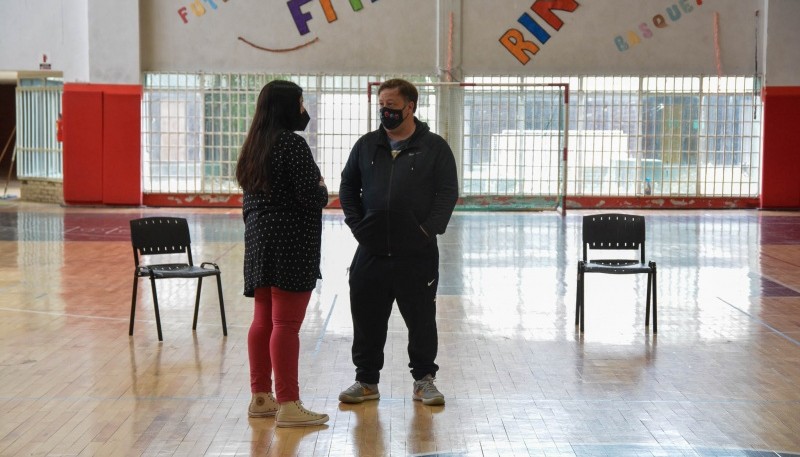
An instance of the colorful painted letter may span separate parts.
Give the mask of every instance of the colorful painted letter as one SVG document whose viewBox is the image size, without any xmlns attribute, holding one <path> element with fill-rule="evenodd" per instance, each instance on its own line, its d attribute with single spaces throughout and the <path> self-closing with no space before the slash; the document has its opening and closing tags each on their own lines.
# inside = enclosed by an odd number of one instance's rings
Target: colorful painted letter
<svg viewBox="0 0 800 457">
<path fill-rule="evenodd" d="M 551 11 L 556 10 L 571 12 L 574 12 L 579 5 L 576 0 L 536 0 L 531 7 L 534 12 L 556 30 L 560 30 L 564 22 Z"/>
<path fill-rule="evenodd" d="M 525 53 L 528 52 L 534 55 L 539 51 L 539 47 L 534 42 L 526 41 L 520 31 L 512 28 L 507 31 L 499 40 L 502 45 L 517 58 L 518 61 L 523 64 L 527 64 L 530 59 L 530 57 Z"/>
<path fill-rule="evenodd" d="M 646 23 L 642 23 L 639 25 L 639 29 L 642 33 L 643 38 L 650 38 L 653 36 L 653 32 L 649 29 Z"/>
<path fill-rule="evenodd" d="M 204 6 L 200 2 L 200 0 L 194 0 L 190 5 L 192 11 L 195 15 L 199 17 L 205 14 L 206 10 Z"/>
<path fill-rule="evenodd" d="M 323 9 L 326 19 L 329 23 L 333 22 L 337 20 L 337 16 L 335 11 L 331 3 L 331 0 L 320 0 L 320 3 Z"/>
<path fill-rule="evenodd" d="M 301 11 L 302 6 L 311 1 L 312 0 L 288 0 L 287 4 L 300 35 L 304 35 L 310 32 L 307 22 L 312 19 L 312 15 L 309 13 Z"/>
<path fill-rule="evenodd" d="M 680 19 L 681 17 L 681 12 L 677 4 L 672 6 L 667 8 L 667 12 L 669 17 L 672 21 L 676 21 Z"/>
<path fill-rule="evenodd" d="M 619 51 L 625 51 L 629 49 L 629 47 L 622 36 L 619 36 L 615 37 L 614 41 Z"/>
<path fill-rule="evenodd" d="M 517 21 L 522 25 L 529 31 L 544 45 L 549 39 L 551 35 L 539 25 L 531 16 L 524 12 Z"/>
</svg>

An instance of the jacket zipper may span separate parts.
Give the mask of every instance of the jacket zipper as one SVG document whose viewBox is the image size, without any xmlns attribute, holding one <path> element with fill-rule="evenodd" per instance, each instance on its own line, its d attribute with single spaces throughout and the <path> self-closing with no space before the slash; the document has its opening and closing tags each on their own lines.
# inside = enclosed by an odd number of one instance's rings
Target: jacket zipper
<svg viewBox="0 0 800 457">
<path fill-rule="evenodd" d="M 390 174 L 389 185 L 387 193 L 387 244 L 388 256 L 392 256 L 391 247 L 391 230 L 390 223 L 389 219 L 391 214 L 390 207 L 391 195 L 393 180 L 393 174 L 395 167 L 395 161 L 396 157 L 392 157 L 391 162 Z M 391 149 L 390 154 L 391 156 Z"/>
</svg>

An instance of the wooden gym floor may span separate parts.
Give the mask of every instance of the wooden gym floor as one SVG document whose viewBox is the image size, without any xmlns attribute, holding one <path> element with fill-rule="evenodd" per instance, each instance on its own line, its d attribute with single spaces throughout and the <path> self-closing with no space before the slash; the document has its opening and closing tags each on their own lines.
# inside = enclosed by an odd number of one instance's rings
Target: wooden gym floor
<svg viewBox="0 0 800 457">
<path fill-rule="evenodd" d="M 438 386 L 448 399 L 445 407 L 427 407 L 411 400 L 411 379 L 407 367 L 405 327 L 397 311 L 392 315 L 379 400 L 355 406 L 338 404 L 337 394 L 354 380 L 350 355 L 351 331 L 346 270 L 356 246 L 338 210 L 325 210 L 322 279 L 313 295 L 301 334 L 301 395 L 307 407 L 330 414 L 327 426 L 277 430 L 273 419 L 248 419 L 247 406 L 250 398 L 246 338 L 253 306 L 242 294 L 243 223 L 238 209 L 67 208 L 9 200 L 0 200 L 0 456 L 224 456 L 245 455 L 352 456 L 800 456 L 800 213 L 756 211 L 636 211 L 647 216 L 648 258 L 658 262 L 659 333 L 655 336 L 644 327 L 644 276 L 587 275 L 586 286 L 586 332 L 581 336 L 573 326 L 581 217 L 590 211 L 572 211 L 564 218 L 555 213 L 456 213 L 440 243 L 442 258 L 438 305 L 440 337 Z M 222 268 L 229 335 L 223 338 L 213 281 L 205 281 L 198 330 L 191 332 L 194 281 L 161 281 L 159 286 L 164 342 L 158 343 L 148 282 L 141 280 L 134 336 L 128 337 L 133 262 L 128 230 L 129 219 L 153 215 L 176 215 L 189 219 L 195 262 L 214 261 Z"/>
</svg>

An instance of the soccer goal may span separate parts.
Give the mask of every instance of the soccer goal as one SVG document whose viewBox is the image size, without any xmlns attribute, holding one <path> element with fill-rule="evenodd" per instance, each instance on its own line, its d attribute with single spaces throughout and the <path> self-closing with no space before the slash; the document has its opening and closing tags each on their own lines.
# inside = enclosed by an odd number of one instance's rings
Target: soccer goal
<svg viewBox="0 0 800 457">
<path fill-rule="evenodd" d="M 420 94 L 415 115 L 448 142 L 454 153 L 458 166 L 461 199 L 458 206 L 464 209 L 503 210 L 556 210 L 565 215 L 569 114 L 568 109 L 569 85 L 564 83 L 450 83 L 414 82 Z M 369 82 L 367 90 L 369 107 L 367 111 L 370 130 L 378 127 L 377 113 L 379 109 L 378 89 L 381 82 Z"/>
</svg>

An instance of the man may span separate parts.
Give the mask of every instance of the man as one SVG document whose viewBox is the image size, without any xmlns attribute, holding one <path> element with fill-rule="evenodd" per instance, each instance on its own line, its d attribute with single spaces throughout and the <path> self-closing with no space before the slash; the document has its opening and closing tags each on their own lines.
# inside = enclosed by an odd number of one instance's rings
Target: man
<svg viewBox="0 0 800 457">
<path fill-rule="evenodd" d="M 346 403 L 358 403 L 379 398 L 378 382 L 384 361 L 383 351 L 387 335 L 388 322 L 395 299 L 408 329 L 409 366 L 414 380 L 412 398 L 428 405 L 444 405 L 444 397 L 434 385 L 438 339 L 436 323 L 436 294 L 439 276 L 439 255 L 436 236 L 444 233 L 458 198 L 458 181 L 454 156 L 448 144 L 414 116 L 419 93 L 414 85 L 402 79 L 391 79 L 380 85 L 378 93 L 381 126 L 375 131 L 365 134 L 356 143 L 343 170 L 339 196 L 347 224 L 359 244 L 350 267 L 349 279 L 351 308 L 354 331 L 352 357 L 356 370 L 356 383 L 339 394 L 339 400 Z"/>
</svg>

